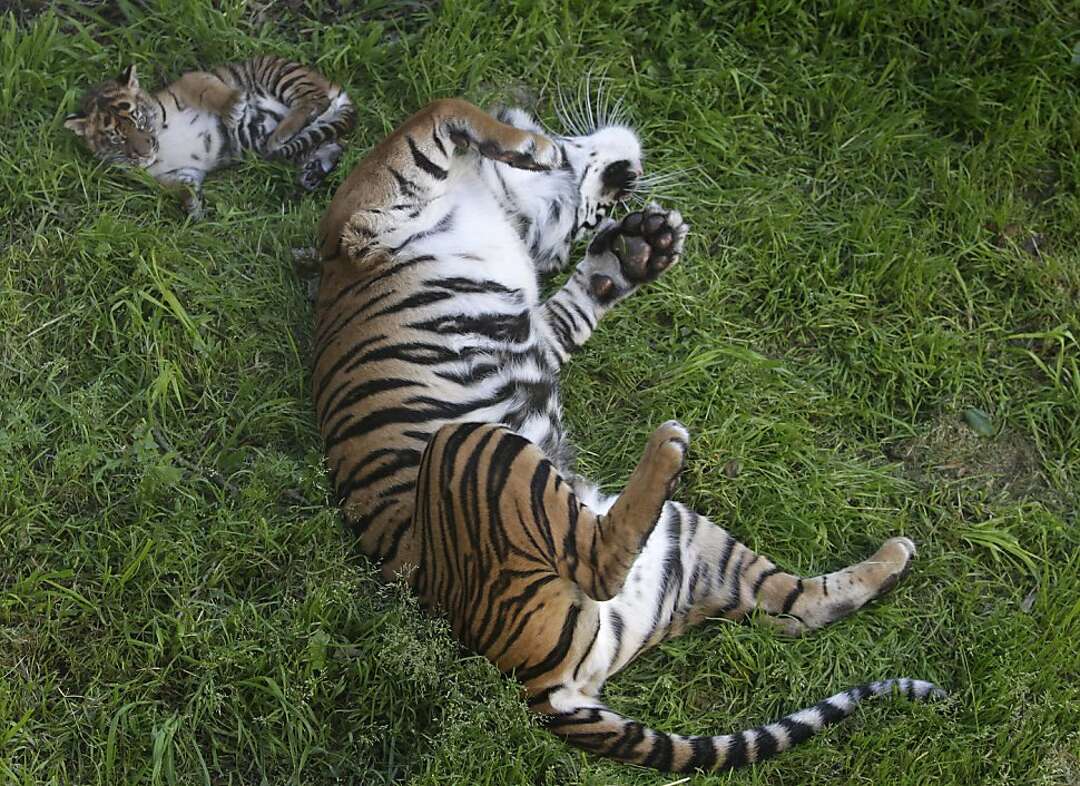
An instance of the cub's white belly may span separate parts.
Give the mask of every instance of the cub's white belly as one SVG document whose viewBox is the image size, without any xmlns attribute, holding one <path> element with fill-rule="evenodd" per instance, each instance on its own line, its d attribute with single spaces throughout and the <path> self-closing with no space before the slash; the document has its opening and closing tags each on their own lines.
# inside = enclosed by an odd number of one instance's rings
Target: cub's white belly
<svg viewBox="0 0 1080 786">
<path fill-rule="evenodd" d="M 158 133 L 159 148 L 157 158 L 149 169 L 150 174 L 156 176 L 182 169 L 210 170 L 220 163 L 225 142 L 223 130 L 216 115 L 190 108 L 170 114 L 165 125 Z"/>
</svg>

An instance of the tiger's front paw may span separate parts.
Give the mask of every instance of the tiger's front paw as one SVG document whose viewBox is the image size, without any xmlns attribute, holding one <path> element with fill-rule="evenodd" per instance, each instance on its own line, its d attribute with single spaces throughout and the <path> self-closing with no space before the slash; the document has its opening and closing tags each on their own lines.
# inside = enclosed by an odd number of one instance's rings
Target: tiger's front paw
<svg viewBox="0 0 1080 786">
<path fill-rule="evenodd" d="M 590 256 L 601 258 L 610 253 L 618 261 L 619 273 L 617 277 L 598 271 L 591 276 L 592 292 L 602 304 L 629 293 L 627 289 L 632 289 L 654 280 L 679 260 L 689 228 L 677 210 L 668 211 L 653 203 L 645 210 L 631 212 L 619 222 L 613 222 L 598 234 L 589 247 Z"/>
<path fill-rule="evenodd" d="M 481 154 L 488 158 L 503 162 L 515 168 L 533 171 L 547 171 L 557 168 L 562 162 L 560 149 L 550 138 L 542 134 L 529 131 L 519 131 L 520 138 L 514 146 L 503 146 L 499 140 L 491 139 L 480 142 L 477 147 Z"/>
</svg>

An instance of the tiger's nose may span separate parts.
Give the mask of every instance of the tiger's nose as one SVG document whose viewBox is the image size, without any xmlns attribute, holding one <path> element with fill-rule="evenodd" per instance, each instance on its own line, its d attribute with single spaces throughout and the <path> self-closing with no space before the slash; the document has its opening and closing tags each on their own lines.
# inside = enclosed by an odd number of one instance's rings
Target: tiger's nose
<svg viewBox="0 0 1080 786">
<path fill-rule="evenodd" d="M 609 190 L 623 192 L 628 191 L 637 179 L 640 173 L 637 168 L 632 166 L 629 160 L 619 160 L 607 166 L 604 170 L 601 177 L 604 187 Z"/>
</svg>

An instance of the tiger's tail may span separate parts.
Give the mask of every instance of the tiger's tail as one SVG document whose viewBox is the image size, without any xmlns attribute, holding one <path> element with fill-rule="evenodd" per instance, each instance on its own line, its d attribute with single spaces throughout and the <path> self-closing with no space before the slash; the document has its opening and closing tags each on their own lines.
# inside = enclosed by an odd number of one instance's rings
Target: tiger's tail
<svg viewBox="0 0 1080 786">
<path fill-rule="evenodd" d="M 771 723 L 732 734 L 713 736 L 687 736 L 670 734 L 652 729 L 601 705 L 581 706 L 547 715 L 545 721 L 547 728 L 571 744 L 601 756 L 669 772 L 722 771 L 760 762 L 797 745 L 822 729 L 848 717 L 864 699 L 899 693 L 910 699 L 922 701 L 945 697 L 945 692 L 930 682 L 905 678 L 897 678 L 867 683 L 833 695 L 812 706 L 787 715 Z"/>
<path fill-rule="evenodd" d="M 328 142 L 338 140 L 352 129 L 356 118 L 356 110 L 346 93 L 340 89 L 330 101 L 326 108 L 273 153 L 274 157 L 290 160 L 296 160 Z"/>
</svg>

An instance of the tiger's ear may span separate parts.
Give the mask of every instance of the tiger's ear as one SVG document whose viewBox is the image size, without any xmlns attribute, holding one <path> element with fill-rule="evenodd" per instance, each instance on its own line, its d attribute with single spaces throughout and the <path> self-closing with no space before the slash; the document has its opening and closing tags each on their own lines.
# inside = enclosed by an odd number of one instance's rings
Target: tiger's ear
<svg viewBox="0 0 1080 786">
<path fill-rule="evenodd" d="M 136 71 L 136 66 L 133 64 L 127 67 L 122 73 L 118 79 L 121 84 L 126 84 L 129 88 L 138 90 L 139 86 Z"/>
<path fill-rule="evenodd" d="M 71 113 L 65 119 L 64 126 L 80 137 L 85 136 L 88 123 L 88 119 L 85 114 L 79 113 Z"/>
</svg>

